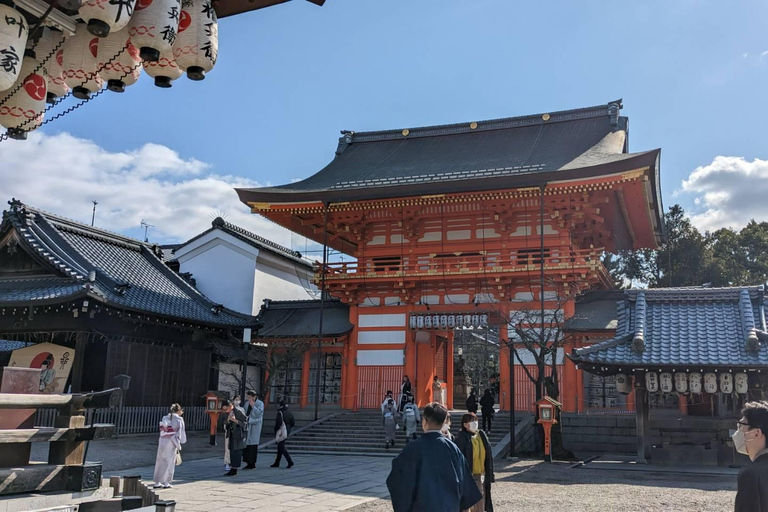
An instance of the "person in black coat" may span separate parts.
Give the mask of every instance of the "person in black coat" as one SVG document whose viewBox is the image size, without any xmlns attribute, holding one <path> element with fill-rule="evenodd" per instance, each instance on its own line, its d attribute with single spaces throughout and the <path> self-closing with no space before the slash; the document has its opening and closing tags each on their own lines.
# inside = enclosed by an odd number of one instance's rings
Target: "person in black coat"
<svg viewBox="0 0 768 512">
<path fill-rule="evenodd" d="M 742 417 L 737 426 L 737 430 L 733 435 L 734 447 L 738 452 L 749 456 L 752 462 L 749 466 L 742 468 L 738 476 L 738 489 L 735 501 L 735 512 L 768 512 L 768 448 L 766 444 L 766 435 L 768 435 L 768 402 L 762 401 L 747 403 L 742 411 Z"/>
<path fill-rule="evenodd" d="M 455 512 L 468 509 L 483 499 L 482 495 L 472 477 L 470 467 L 456 445 L 442 435 L 441 430 L 448 414 L 446 408 L 439 404 L 432 402 L 425 407 L 421 420 L 424 434 L 415 441 L 409 443 L 392 462 L 392 469 L 386 481 L 394 512 Z"/>
<path fill-rule="evenodd" d="M 491 390 L 490 389 L 486 389 L 483 396 L 480 401 L 482 416 L 483 430 L 490 434 L 492 430 L 492 418 L 494 414 L 494 408 L 495 400 Z"/>
<path fill-rule="evenodd" d="M 224 476 L 233 476 L 237 474 L 237 470 L 241 464 L 244 450 L 246 446 L 247 428 L 248 419 L 241 407 L 235 407 L 230 401 L 224 400 L 222 408 L 223 412 L 228 415 L 227 421 L 224 426 L 227 431 L 230 455 L 230 470 Z"/>
<path fill-rule="evenodd" d="M 483 431 L 478 429 L 478 419 L 474 412 L 462 415 L 462 427 L 454 442 L 465 457 L 472 471 L 472 475 L 483 495 L 484 499 L 469 509 L 470 512 L 493 512 L 493 506 L 491 496 L 491 485 L 495 480 L 492 448 L 487 435 Z M 480 447 L 483 453 L 475 455 L 475 449 Z"/>
<path fill-rule="evenodd" d="M 466 401 L 466 407 L 469 413 L 477 414 L 478 408 L 478 403 L 475 389 L 473 389 L 470 394 Z"/>
<path fill-rule="evenodd" d="M 408 376 L 404 374 L 401 386 L 398 407 L 398 413 L 402 413 L 406 404 L 408 403 L 408 399 L 412 394 L 412 388 L 410 380 Z"/>
<path fill-rule="evenodd" d="M 281 400 L 278 405 L 278 411 L 274 429 L 275 435 L 281 428 L 285 424 L 288 435 L 290 435 L 291 430 L 295 425 L 295 421 L 292 413 L 288 410 L 287 406 L 283 400 Z M 288 463 L 287 468 L 289 469 L 294 466 L 292 459 L 286 448 L 286 440 L 283 440 L 277 443 L 277 458 L 271 467 L 279 467 L 283 455 Z"/>
</svg>

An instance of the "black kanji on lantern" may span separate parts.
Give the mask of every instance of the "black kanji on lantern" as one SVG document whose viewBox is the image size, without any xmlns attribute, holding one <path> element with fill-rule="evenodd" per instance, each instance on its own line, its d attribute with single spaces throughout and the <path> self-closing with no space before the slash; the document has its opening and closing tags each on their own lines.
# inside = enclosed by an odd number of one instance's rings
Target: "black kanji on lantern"
<svg viewBox="0 0 768 512">
<path fill-rule="evenodd" d="M 165 30 L 159 32 L 163 35 L 163 39 L 169 42 L 170 45 L 173 45 L 175 41 L 177 35 L 175 29 L 169 25 L 164 27 Z"/>
<path fill-rule="evenodd" d="M 215 62 L 215 56 L 213 55 L 213 51 L 212 44 L 209 40 L 206 44 L 201 47 L 201 48 L 204 52 L 205 57 L 206 57 Z"/>
<path fill-rule="evenodd" d="M 212 36 L 212 30 L 213 22 L 212 22 L 204 25 L 205 34 L 210 37 Z"/>
<path fill-rule="evenodd" d="M 118 5 L 118 11 L 115 18 L 115 22 L 118 22 L 120 20 L 124 9 L 127 16 L 130 17 L 132 16 L 134 7 L 134 0 L 109 0 L 109 5 Z"/>
<path fill-rule="evenodd" d="M 177 23 L 179 20 L 179 10 L 177 6 L 173 6 L 169 12 L 168 10 L 169 19 L 174 19 Z"/>
<path fill-rule="evenodd" d="M 24 17 L 20 15 L 18 19 L 13 16 L 6 15 L 5 18 L 6 24 L 9 26 L 19 25 L 19 33 L 18 37 L 21 37 L 22 33 L 26 28 L 25 21 Z"/>
<path fill-rule="evenodd" d="M 14 74 L 17 73 L 17 65 L 20 59 L 14 47 L 10 46 L 6 49 L 0 50 L 0 66 L 5 72 L 9 72 Z"/>
<path fill-rule="evenodd" d="M 204 2 L 203 6 L 202 13 L 206 15 L 209 19 L 213 17 L 214 13 L 214 10 L 212 5 L 211 2 Z"/>
</svg>

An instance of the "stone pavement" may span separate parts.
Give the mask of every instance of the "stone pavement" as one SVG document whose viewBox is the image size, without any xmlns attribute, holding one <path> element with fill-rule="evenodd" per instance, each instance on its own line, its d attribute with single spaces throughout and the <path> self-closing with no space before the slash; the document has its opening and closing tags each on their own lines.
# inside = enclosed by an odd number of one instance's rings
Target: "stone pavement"
<svg viewBox="0 0 768 512">
<path fill-rule="evenodd" d="M 241 470 L 236 477 L 223 477 L 224 469 L 220 458 L 189 461 L 177 467 L 172 489 L 157 491 L 161 499 L 171 499 L 177 502 L 176 511 L 221 511 L 234 512 L 248 510 L 271 512 L 293 511 L 298 512 L 319 512 L 344 510 L 380 498 L 388 498 L 388 492 L 385 481 L 391 467 L 391 459 L 364 457 L 303 455 L 294 456 L 295 466 L 288 471 L 283 460 L 282 468 L 270 468 L 273 457 L 260 457 L 256 470 Z M 153 467 L 148 466 L 136 469 L 116 471 L 105 475 L 140 475 L 145 483 L 152 481 Z"/>
</svg>

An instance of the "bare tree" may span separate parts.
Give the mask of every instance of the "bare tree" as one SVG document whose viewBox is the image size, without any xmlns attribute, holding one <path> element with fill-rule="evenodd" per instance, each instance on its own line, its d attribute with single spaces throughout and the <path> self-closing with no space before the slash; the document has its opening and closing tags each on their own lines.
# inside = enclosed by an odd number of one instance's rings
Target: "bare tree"
<svg viewBox="0 0 768 512">
<path fill-rule="evenodd" d="M 265 397 L 271 389 L 277 377 L 281 371 L 287 369 L 299 359 L 311 346 L 311 341 L 301 339 L 285 340 L 267 340 L 267 348 L 265 358 L 265 370 L 262 374 L 262 383 Z"/>
</svg>

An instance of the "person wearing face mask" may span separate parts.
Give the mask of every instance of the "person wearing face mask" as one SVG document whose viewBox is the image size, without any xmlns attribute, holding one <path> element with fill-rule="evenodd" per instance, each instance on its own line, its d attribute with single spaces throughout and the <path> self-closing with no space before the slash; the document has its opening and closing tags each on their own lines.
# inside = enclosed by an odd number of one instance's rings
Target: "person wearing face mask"
<svg viewBox="0 0 768 512">
<path fill-rule="evenodd" d="M 737 452 L 748 455 L 752 462 L 749 466 L 742 468 L 738 476 L 738 489 L 735 501 L 735 512 L 768 512 L 768 448 L 766 444 L 766 434 L 768 434 L 768 402 L 762 401 L 746 403 L 742 411 L 742 418 L 737 424 L 737 429 L 732 438 Z"/>
<path fill-rule="evenodd" d="M 231 460 L 231 456 L 229 446 L 229 442 L 230 436 L 229 429 L 225 428 L 224 433 L 224 455 L 225 471 L 228 472 L 231 470 L 230 462 Z M 232 403 L 235 407 L 239 407 L 241 402 L 240 396 L 235 396 Z"/>
<path fill-rule="evenodd" d="M 456 437 L 455 443 L 466 459 L 472 471 L 473 478 L 484 497 L 485 498 L 470 508 L 468 512 L 494 512 L 491 497 L 491 485 L 494 481 L 494 472 L 492 448 L 485 432 L 480 430 L 477 416 L 473 413 L 469 413 L 462 416 L 462 429 Z"/>
<path fill-rule="evenodd" d="M 394 512 L 455 512 L 468 509 L 481 500 L 482 496 L 472 477 L 469 465 L 457 446 L 442 435 L 441 430 L 449 413 L 442 405 L 432 402 L 425 407 L 421 419 L 423 434 L 415 441 L 408 443 L 402 451 L 392 462 L 392 467 L 386 481 Z"/>
</svg>

